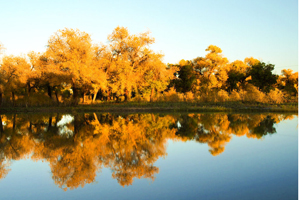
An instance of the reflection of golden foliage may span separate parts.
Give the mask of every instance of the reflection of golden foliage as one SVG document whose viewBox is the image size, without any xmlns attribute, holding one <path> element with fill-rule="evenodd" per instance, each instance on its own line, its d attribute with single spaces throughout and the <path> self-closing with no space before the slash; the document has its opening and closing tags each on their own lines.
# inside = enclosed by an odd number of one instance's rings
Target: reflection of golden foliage
<svg viewBox="0 0 300 200">
<path fill-rule="evenodd" d="M 78 188 L 79 184 L 83 188 L 85 184 L 94 182 L 96 174 L 96 171 L 100 169 L 96 164 L 94 158 L 94 153 L 90 150 L 88 146 L 82 145 L 84 146 L 77 146 L 71 149 L 65 149 L 62 155 L 56 159 L 51 160 L 50 165 L 52 173 L 52 176 L 56 184 L 61 188 L 66 187 L 70 189 Z"/>
<path fill-rule="evenodd" d="M 6 124 L 0 129 L 1 136 L 0 155 L 0 178 L 4 178 L 9 171 L 10 160 L 22 159 L 31 155 L 31 160 L 45 160 L 49 162 L 54 182 L 63 190 L 72 189 L 94 182 L 97 171 L 101 170 L 102 166 L 112 169 L 112 176 L 123 186 L 131 185 L 135 178 L 148 178 L 153 180 L 160 169 L 154 166 L 158 158 L 166 156 L 166 146 L 168 140 L 187 141 L 191 140 L 208 145 L 210 153 L 214 156 L 220 155 L 225 149 L 226 144 L 230 141 L 233 135 L 259 139 L 265 135 L 277 132 L 273 125 L 287 119 L 293 119 L 293 115 L 267 114 L 184 114 L 175 116 L 150 114 L 134 114 L 126 115 L 94 114 L 77 114 L 73 116 L 74 120 L 69 121 L 64 124 L 72 134 L 62 134 L 60 120 L 66 118 L 58 115 L 54 116 L 50 115 L 46 116 L 1 115 L 2 124 Z"/>
<path fill-rule="evenodd" d="M 214 156 L 216 156 L 222 153 L 225 149 L 224 147 L 217 147 L 219 148 L 210 149 L 209 152 Z"/>
<path fill-rule="evenodd" d="M 222 134 L 217 130 L 213 128 L 213 129 L 210 130 L 209 133 L 205 134 L 200 134 L 198 140 L 196 141 L 203 143 L 207 143 L 208 145 L 211 149 L 208 151 L 212 152 L 210 153 L 215 156 L 223 152 L 225 149 L 224 147 L 226 143 L 230 141 L 231 137 L 230 136 L 226 134 Z"/>
<path fill-rule="evenodd" d="M 5 178 L 8 173 L 10 170 L 9 168 L 8 170 L 9 164 L 10 163 L 5 162 L 5 161 L 2 157 L 1 155 L 0 162 L 0 179 Z"/>
<path fill-rule="evenodd" d="M 113 169 L 113 178 L 116 178 L 122 186 L 133 184 L 132 183 L 134 177 L 141 178 L 141 177 L 154 179 L 154 174 L 158 172 L 158 168 L 153 166 L 154 162 L 160 157 L 166 155 L 166 148 L 165 144 L 167 138 L 173 138 L 175 134 L 175 130 L 169 129 L 169 124 L 173 121 L 169 116 L 163 117 L 158 117 L 151 114 L 136 116 L 128 116 L 125 118 L 120 117 L 115 118 L 111 126 L 104 124 L 100 124 L 97 117 L 95 117 L 95 121 L 91 122 L 96 125 L 94 134 L 98 136 L 95 142 L 99 144 L 98 147 L 102 147 L 101 154 L 105 161 L 105 163 Z M 109 158 L 109 162 L 106 158 L 105 157 Z"/>
<path fill-rule="evenodd" d="M 277 131 L 275 129 L 273 126 L 274 124 L 279 122 L 290 117 L 292 119 L 294 115 L 276 114 L 222 114 L 189 114 L 189 119 L 193 119 L 199 122 L 194 124 L 194 128 L 188 130 L 195 132 L 193 134 L 185 133 L 185 135 L 189 135 L 189 138 L 181 134 L 179 138 L 183 141 L 191 140 L 190 135 L 195 135 L 191 138 L 199 142 L 203 143 L 207 143 L 211 149 L 209 151 L 214 155 L 218 155 L 224 151 L 226 143 L 230 142 L 231 134 L 238 136 L 245 136 L 249 138 L 253 138 L 258 139 L 262 138 L 266 134 L 271 134 Z"/>
</svg>

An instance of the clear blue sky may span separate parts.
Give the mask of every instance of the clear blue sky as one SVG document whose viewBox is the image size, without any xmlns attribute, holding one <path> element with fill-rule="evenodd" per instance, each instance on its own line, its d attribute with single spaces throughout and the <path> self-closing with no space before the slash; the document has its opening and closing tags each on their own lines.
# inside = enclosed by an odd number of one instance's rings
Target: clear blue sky
<svg viewBox="0 0 300 200">
<path fill-rule="evenodd" d="M 140 0 L 110 1 L 106 0 L 102 1 L 98 0 L 73 1 L 55 0 L 48 1 L 34 0 L 0 0 L 0 41 L 6 48 L 5 54 L 25 54 L 31 51 L 44 51 L 49 37 L 59 29 L 68 28 L 77 28 L 90 34 L 94 42 L 107 43 L 107 35 L 111 33 L 116 26 L 126 26 L 132 34 L 138 33 L 150 30 L 156 41 L 152 48 L 165 54 L 164 63 L 176 63 L 182 59 L 192 59 L 206 54 L 205 49 L 211 44 L 218 46 L 223 50 L 223 54 L 231 61 L 248 57 L 258 58 L 267 63 L 275 64 L 275 72 L 279 73 L 283 68 L 289 68 L 298 71 L 298 0 L 292 0 L 196 0 L 192 1 L 186 0 L 176 1 L 158 0 L 144 1 Z"/>
</svg>

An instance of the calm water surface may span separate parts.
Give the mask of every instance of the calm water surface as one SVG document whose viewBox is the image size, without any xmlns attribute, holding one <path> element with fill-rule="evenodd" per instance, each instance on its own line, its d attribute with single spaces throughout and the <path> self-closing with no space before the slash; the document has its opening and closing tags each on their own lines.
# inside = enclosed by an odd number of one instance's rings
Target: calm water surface
<svg viewBox="0 0 300 200">
<path fill-rule="evenodd" d="M 125 115 L 111 114 L 91 113 L 87 114 L 42 114 L 30 115 L 18 114 L 0 115 L 0 199 L 144 199 L 298 199 L 298 115 L 286 114 L 179 114 L 172 115 L 152 114 L 129 114 Z"/>
</svg>

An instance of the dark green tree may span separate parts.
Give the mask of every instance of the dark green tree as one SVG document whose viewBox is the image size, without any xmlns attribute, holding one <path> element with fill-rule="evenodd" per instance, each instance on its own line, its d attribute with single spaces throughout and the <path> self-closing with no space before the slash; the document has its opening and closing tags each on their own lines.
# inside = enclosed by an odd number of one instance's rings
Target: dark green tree
<svg viewBox="0 0 300 200">
<path fill-rule="evenodd" d="M 271 64 L 267 64 L 263 62 L 259 62 L 251 67 L 248 73 L 248 76 L 251 76 L 251 80 L 249 80 L 249 84 L 250 83 L 257 87 L 262 91 L 265 92 L 269 92 L 273 85 L 276 84 L 278 77 L 279 76 L 272 73 L 272 72 L 274 69 L 275 65 Z"/>
<path fill-rule="evenodd" d="M 231 70 L 231 71 L 228 72 L 228 79 L 226 81 L 227 91 L 230 92 L 235 89 L 236 90 L 240 89 L 239 88 L 239 84 L 243 84 L 245 81 L 247 77 L 244 73 L 239 73 L 241 72 Z"/>
<path fill-rule="evenodd" d="M 180 70 L 178 71 L 176 75 L 179 78 L 174 80 L 173 79 L 173 84 L 175 87 L 177 92 L 181 92 L 183 93 L 188 92 L 192 90 L 195 83 L 196 79 L 195 73 L 193 68 L 191 65 L 187 65 L 181 66 L 179 65 Z"/>
</svg>

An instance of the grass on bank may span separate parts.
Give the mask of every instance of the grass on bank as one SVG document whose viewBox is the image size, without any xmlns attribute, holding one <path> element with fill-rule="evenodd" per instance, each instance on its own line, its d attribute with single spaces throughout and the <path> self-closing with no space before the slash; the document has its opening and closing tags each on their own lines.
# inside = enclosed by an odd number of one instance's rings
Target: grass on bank
<svg viewBox="0 0 300 200">
<path fill-rule="evenodd" d="M 183 102 L 124 102 L 120 103 L 110 102 L 98 102 L 94 104 L 80 104 L 76 106 L 67 106 L 63 105 L 57 106 L 43 106 L 21 107 L 12 107 L 10 106 L 0 107 L 0 112 L 4 113 L 15 112 L 96 112 L 94 111 L 101 112 L 184 112 L 219 112 L 223 111 L 230 112 L 294 112 L 292 113 L 298 112 L 298 103 L 287 103 L 277 104 L 259 103 L 255 103 L 236 101 L 229 101 L 225 102 L 203 102 L 199 103 Z"/>
</svg>

